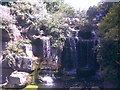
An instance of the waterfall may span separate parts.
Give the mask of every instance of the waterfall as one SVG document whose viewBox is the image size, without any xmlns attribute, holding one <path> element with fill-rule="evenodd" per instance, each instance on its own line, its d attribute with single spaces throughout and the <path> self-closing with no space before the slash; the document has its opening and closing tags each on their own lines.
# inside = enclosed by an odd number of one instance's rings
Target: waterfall
<svg viewBox="0 0 120 90">
<path fill-rule="evenodd" d="M 67 72 L 67 74 L 73 72 L 73 70 L 78 70 L 76 71 L 79 76 L 80 74 L 83 75 L 80 73 L 84 73 L 84 72 L 89 75 L 88 73 L 91 73 L 92 75 L 92 71 L 93 73 L 96 69 L 96 63 L 97 65 L 96 57 L 97 53 L 94 49 L 97 44 L 98 40 L 99 39 L 95 37 L 97 37 L 94 31 L 83 32 L 81 31 L 74 30 L 70 33 L 72 33 L 72 36 L 67 38 L 65 42 L 65 44 L 63 48 L 62 57 L 61 59 L 62 63 L 63 72 Z"/>
<path fill-rule="evenodd" d="M 41 40 L 42 41 L 43 53 L 42 52 L 43 56 L 42 58 L 43 60 L 44 61 L 49 61 L 47 60 L 51 61 L 51 51 L 50 38 L 48 37 L 42 37 Z"/>
<path fill-rule="evenodd" d="M 53 66 L 55 69 L 55 64 L 53 62 L 52 57 L 51 53 L 52 55 L 51 48 L 50 37 L 48 36 L 36 36 L 36 38 L 33 42 L 32 44 L 33 48 L 33 54 L 39 57 L 40 58 L 39 67 L 38 65 L 38 70 L 36 71 L 37 75 L 37 76 L 36 80 L 41 82 L 46 85 L 53 85 L 53 79 L 55 78 L 54 75 L 53 70 Z"/>
<path fill-rule="evenodd" d="M 69 74 L 76 74 L 76 70 L 78 66 L 77 63 L 78 65 L 77 61 L 78 61 L 77 49 L 76 45 L 79 39 L 77 36 L 78 32 L 77 30 L 73 30 L 71 31 L 72 35 L 72 36 L 67 38 L 65 42 L 65 44 L 63 48 L 62 56 L 61 60 L 62 68 L 64 69 L 64 73 Z"/>
</svg>

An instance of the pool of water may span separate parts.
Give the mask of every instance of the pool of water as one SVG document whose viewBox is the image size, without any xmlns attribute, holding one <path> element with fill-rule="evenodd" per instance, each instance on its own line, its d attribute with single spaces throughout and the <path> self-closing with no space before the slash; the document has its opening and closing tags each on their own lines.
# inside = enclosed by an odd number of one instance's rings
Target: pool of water
<svg viewBox="0 0 120 90">
<path fill-rule="evenodd" d="M 77 78 L 74 76 L 61 76 L 54 78 L 52 82 L 46 82 L 48 81 L 44 82 L 37 82 L 38 87 L 41 88 L 102 88 L 103 86 L 102 79 L 101 81 L 98 77 L 97 79 L 96 76 L 89 77 L 85 78 Z"/>
</svg>

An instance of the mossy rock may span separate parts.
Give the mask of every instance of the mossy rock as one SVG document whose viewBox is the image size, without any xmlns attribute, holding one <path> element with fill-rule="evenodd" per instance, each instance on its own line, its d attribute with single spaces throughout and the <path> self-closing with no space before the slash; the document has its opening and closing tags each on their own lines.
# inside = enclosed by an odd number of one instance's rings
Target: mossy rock
<svg viewBox="0 0 120 90">
<path fill-rule="evenodd" d="M 35 89 L 40 88 L 36 85 L 28 85 L 23 89 L 26 90 L 37 90 Z"/>
</svg>

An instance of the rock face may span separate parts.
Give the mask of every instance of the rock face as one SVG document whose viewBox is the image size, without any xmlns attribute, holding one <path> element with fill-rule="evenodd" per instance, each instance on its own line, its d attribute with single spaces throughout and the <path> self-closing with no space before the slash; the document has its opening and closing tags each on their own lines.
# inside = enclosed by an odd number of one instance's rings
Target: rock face
<svg viewBox="0 0 120 90">
<path fill-rule="evenodd" d="M 2 42 L 6 42 L 10 40 L 10 36 L 8 32 L 9 31 L 3 30 L 2 31 Z"/>
<path fill-rule="evenodd" d="M 15 69 L 19 71 L 28 72 L 28 73 L 32 72 L 33 63 L 33 59 L 32 59 L 28 57 L 17 57 L 16 60 L 16 68 Z"/>
<path fill-rule="evenodd" d="M 72 37 L 67 38 L 63 49 L 62 56 L 61 61 L 62 59 L 62 66 L 61 66 L 63 70 L 66 74 L 77 74 L 78 77 L 83 77 L 91 75 L 98 69 L 98 65 L 96 59 L 97 53 L 95 49 L 94 48 L 97 44 L 98 43 L 98 39 L 93 31 L 89 31 L 83 32 L 84 31 L 79 31 L 77 36 L 76 37 L 75 32 L 74 30 Z"/>
<path fill-rule="evenodd" d="M 7 42 L 11 39 L 9 34 L 8 31 L 4 30 L 2 30 L 2 49 L 4 52 L 6 43 Z"/>
<path fill-rule="evenodd" d="M 23 88 L 27 83 L 28 85 L 29 81 L 27 81 L 30 77 L 29 73 L 24 72 L 20 72 L 14 71 L 10 76 L 8 79 L 8 81 L 7 85 L 4 86 L 4 88 Z"/>
<path fill-rule="evenodd" d="M 2 83 L 5 83 L 7 79 L 13 71 L 17 70 L 20 71 L 30 73 L 34 70 L 32 70 L 34 64 L 33 59 L 26 57 L 19 57 L 15 58 L 13 57 L 15 63 L 11 62 L 5 58 L 4 59 L 2 62 L 2 66 L 1 64 L 2 68 Z M 9 57 L 11 58 L 12 58 L 12 57 Z"/>
<path fill-rule="evenodd" d="M 2 66 L 1 69 L 2 67 L 2 82 L 0 83 L 5 83 L 7 79 L 14 70 L 13 68 L 8 65 L 8 61 L 7 60 L 3 60 L 5 61 L 2 61 L 2 65 L 1 64 L 0 66 Z"/>
<path fill-rule="evenodd" d="M 27 78 L 32 71 L 33 73 L 33 67 L 36 61 L 35 62 L 35 58 L 33 55 L 32 47 L 27 37 L 28 36 L 24 37 L 21 35 L 21 31 L 23 31 L 21 27 L 17 26 L 17 24 L 15 24 L 17 21 L 15 17 L 11 15 L 11 12 L 9 7 L 4 6 L 0 5 L 0 17 L 3 22 L 1 29 L 0 32 L 2 29 L 1 37 L 2 35 L 2 39 L 0 41 L 0 46 L 2 46 L 2 53 L 0 52 L 2 55 L 2 56 L 0 55 L 0 69 L 2 69 L 0 73 L 0 88 L 2 83 L 4 86 L 7 82 L 7 86 L 4 87 L 11 88 L 15 88 L 22 85 L 26 82 Z M 49 52 L 48 47 L 49 46 L 48 43 L 50 42 L 47 42 L 41 39 L 43 45 L 41 50 L 45 51 L 45 53 L 43 51 L 42 54 L 41 54 L 38 54 L 38 56 L 39 58 L 39 55 L 42 55 L 44 59 L 50 55 L 45 56 L 44 55 L 47 52 Z M 44 49 L 44 45 L 45 47 L 46 45 L 47 44 L 47 49 Z M 36 46 L 36 50 L 38 50 L 39 46 L 38 44 L 38 49 Z M 4 22 L 4 21 L 9 23 L 5 24 Z M 17 70 L 18 72 L 13 72 Z M 45 27 L 41 27 L 41 29 L 43 28 Z M 32 33 L 34 32 L 29 31 Z M 34 57 L 34 59 L 32 58 Z M 31 34 L 30 35 L 31 37 Z"/>
<path fill-rule="evenodd" d="M 32 42 L 32 46 L 33 54 L 38 57 L 39 57 L 44 61 L 46 61 L 51 60 L 52 56 L 51 58 L 51 48 L 50 41 L 50 37 L 42 36 L 36 36 L 36 39 Z"/>
</svg>

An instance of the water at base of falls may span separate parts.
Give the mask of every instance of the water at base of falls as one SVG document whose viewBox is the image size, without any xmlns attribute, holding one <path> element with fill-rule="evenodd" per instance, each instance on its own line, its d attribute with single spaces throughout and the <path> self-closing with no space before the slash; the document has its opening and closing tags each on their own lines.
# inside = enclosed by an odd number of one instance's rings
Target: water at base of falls
<svg viewBox="0 0 120 90">
<path fill-rule="evenodd" d="M 97 74 L 86 78 L 76 78 L 76 75 L 61 75 L 54 73 L 53 75 L 53 72 L 49 70 L 44 70 L 44 72 L 43 70 L 44 74 L 40 74 L 39 78 L 39 82 L 36 82 L 36 84 L 37 84 L 39 88 L 67 88 L 76 87 L 80 88 L 78 87 L 85 88 L 89 88 L 96 87 L 100 88 L 103 87 L 102 83 L 102 79 L 98 72 L 96 73 Z"/>
<path fill-rule="evenodd" d="M 47 75 L 42 77 L 41 78 L 41 79 L 43 83 L 43 85 L 49 86 L 53 86 L 54 85 L 53 82 L 53 78 L 51 76 Z"/>
</svg>

